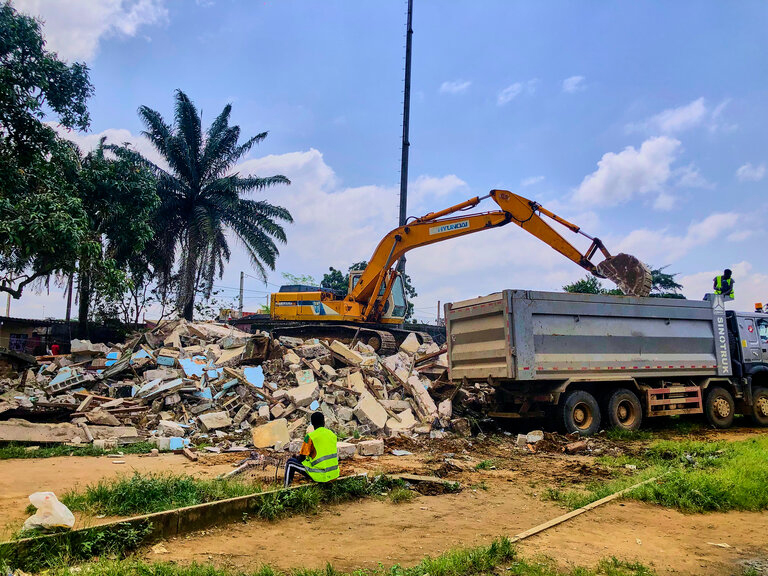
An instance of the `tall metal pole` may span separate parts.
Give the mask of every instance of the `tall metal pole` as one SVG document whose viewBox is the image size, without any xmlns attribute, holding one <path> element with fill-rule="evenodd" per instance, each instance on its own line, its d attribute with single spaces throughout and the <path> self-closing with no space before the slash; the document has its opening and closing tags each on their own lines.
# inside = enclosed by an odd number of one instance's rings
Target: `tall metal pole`
<svg viewBox="0 0 768 576">
<path fill-rule="evenodd" d="M 400 191 L 399 222 L 399 226 L 403 226 L 406 222 L 407 216 L 407 190 L 409 149 L 410 145 L 409 138 L 410 90 L 411 78 L 411 62 L 412 40 L 413 31 L 412 26 L 412 22 L 413 0 L 408 0 L 405 70 L 404 87 L 403 122 Z M 399 272 L 404 272 L 405 268 L 405 257 L 401 257 L 398 267 Z"/>
<path fill-rule="evenodd" d="M 244 273 L 242 270 L 240 273 L 239 300 L 239 304 L 238 308 L 239 312 L 239 318 L 242 318 L 243 314 L 243 300 L 244 278 Z"/>
</svg>

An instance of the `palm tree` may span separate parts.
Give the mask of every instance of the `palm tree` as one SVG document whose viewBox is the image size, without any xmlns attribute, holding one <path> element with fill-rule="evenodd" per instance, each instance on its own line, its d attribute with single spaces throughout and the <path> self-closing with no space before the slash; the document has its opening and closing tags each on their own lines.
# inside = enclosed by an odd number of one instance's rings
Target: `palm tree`
<svg viewBox="0 0 768 576">
<path fill-rule="evenodd" d="M 279 184 L 291 184 L 285 176 L 278 175 L 267 177 L 241 176 L 231 171 L 236 163 L 256 144 L 265 139 L 267 132 L 259 134 L 238 145 L 240 127 L 228 125 L 232 105 L 226 106 L 204 134 L 201 127 L 201 114 L 181 89 L 175 92 L 175 115 L 173 127 L 156 111 L 142 105 L 138 112 L 147 129 L 141 133 L 148 138 L 170 167 L 169 172 L 145 160 L 156 172 L 161 206 L 159 210 L 156 242 L 163 262 L 159 280 L 167 286 L 171 283 L 177 254 L 181 257 L 176 278 L 178 284 L 176 299 L 178 308 L 185 319 L 192 320 L 196 293 L 201 292 L 205 298 L 210 297 L 214 276 L 223 276 L 223 267 L 231 255 L 226 232 L 230 231 L 242 242 L 258 274 L 266 280 L 266 268 L 273 270 L 279 253 L 276 242 L 286 243 L 286 234 L 280 222 L 293 222 L 287 209 L 266 202 L 242 198 L 244 194 Z"/>
</svg>

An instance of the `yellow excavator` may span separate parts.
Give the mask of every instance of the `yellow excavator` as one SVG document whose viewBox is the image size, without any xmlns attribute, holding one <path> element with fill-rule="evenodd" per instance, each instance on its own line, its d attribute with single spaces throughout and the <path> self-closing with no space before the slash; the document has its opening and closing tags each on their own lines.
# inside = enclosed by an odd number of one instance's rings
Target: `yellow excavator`
<svg viewBox="0 0 768 576">
<path fill-rule="evenodd" d="M 473 198 L 444 210 L 429 213 L 391 231 L 381 240 L 364 270 L 350 271 L 348 292 L 342 295 L 330 289 L 298 285 L 284 286 L 270 297 L 270 328 L 275 336 L 330 337 L 342 340 L 355 339 L 368 344 L 381 353 L 392 353 L 411 331 L 402 327 L 407 308 L 404 286 L 397 269 L 398 260 L 411 249 L 514 223 L 535 236 L 595 276 L 613 281 L 627 295 L 648 297 L 651 287 L 651 274 L 647 267 L 635 257 L 627 254 L 611 255 L 600 240 L 583 232 L 580 227 L 554 214 L 536 202 L 505 190 L 491 190 L 487 196 Z M 591 240 L 589 248 L 582 253 L 554 229 L 542 216 L 546 217 L 570 230 Z M 456 215 L 475 207 L 488 197 L 494 200 L 500 209 L 494 211 Z M 424 332 L 415 332 L 421 341 L 430 341 L 430 336 Z M 598 264 L 592 262 L 599 251 L 603 258 Z"/>
</svg>

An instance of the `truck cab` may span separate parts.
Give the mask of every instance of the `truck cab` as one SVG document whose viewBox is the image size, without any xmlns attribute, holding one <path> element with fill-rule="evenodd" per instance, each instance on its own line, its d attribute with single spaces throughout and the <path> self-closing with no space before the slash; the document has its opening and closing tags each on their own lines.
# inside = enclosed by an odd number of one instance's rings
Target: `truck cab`
<svg viewBox="0 0 768 576">
<path fill-rule="evenodd" d="M 731 353 L 736 375 L 741 372 L 743 376 L 751 376 L 765 374 L 768 378 L 768 314 L 762 313 L 753 313 L 729 311 L 726 313 L 730 335 L 733 339 Z"/>
</svg>

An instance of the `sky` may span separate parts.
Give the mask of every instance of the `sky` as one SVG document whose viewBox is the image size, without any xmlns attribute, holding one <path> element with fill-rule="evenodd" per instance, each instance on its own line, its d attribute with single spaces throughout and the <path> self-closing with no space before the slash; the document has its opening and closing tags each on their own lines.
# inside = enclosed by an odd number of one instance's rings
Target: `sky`
<svg viewBox="0 0 768 576">
<path fill-rule="evenodd" d="M 714 0 L 569 2 L 414 0 L 408 215 L 419 216 L 501 187 L 532 199 L 602 239 L 611 252 L 627 252 L 677 275 L 687 297 L 701 299 L 717 273 L 728 267 L 734 271 L 736 299 L 729 307 L 750 310 L 755 302 L 768 300 L 767 236 L 768 186 L 768 3 L 758 0 L 726 3 Z M 343 269 L 370 256 L 382 235 L 397 226 L 406 6 L 405 0 L 282 0 L 12 0 L 18 10 L 43 18 L 48 47 L 65 60 L 87 62 L 96 92 L 88 104 L 92 121 L 89 133 L 63 133 L 87 151 L 104 135 L 113 143 L 129 142 L 152 159 L 158 156 L 142 135 L 136 108 L 145 104 L 171 119 L 174 91 L 181 88 L 202 110 L 205 126 L 230 102 L 233 120 L 247 137 L 266 130 L 270 135 L 235 168 L 240 174 L 285 175 L 293 182 L 253 196 L 288 208 L 296 221 L 287 227 L 288 240 L 267 283 L 261 282 L 239 245 L 217 285 L 222 300 L 230 304 L 236 297 L 240 271 L 246 272 L 245 310 L 255 310 L 284 281 L 281 274 L 309 275 L 319 281 L 330 266 Z M 419 295 L 414 301 L 418 319 L 433 323 L 438 305 L 507 289 L 555 290 L 584 276 L 582 269 L 518 227 L 508 226 L 411 251 L 406 268 Z M 52 284 L 49 292 L 29 292 L 11 304 L 11 316 L 64 317 L 63 292 Z M 493 211 L 495 204 L 489 199 L 480 208 Z"/>
</svg>

